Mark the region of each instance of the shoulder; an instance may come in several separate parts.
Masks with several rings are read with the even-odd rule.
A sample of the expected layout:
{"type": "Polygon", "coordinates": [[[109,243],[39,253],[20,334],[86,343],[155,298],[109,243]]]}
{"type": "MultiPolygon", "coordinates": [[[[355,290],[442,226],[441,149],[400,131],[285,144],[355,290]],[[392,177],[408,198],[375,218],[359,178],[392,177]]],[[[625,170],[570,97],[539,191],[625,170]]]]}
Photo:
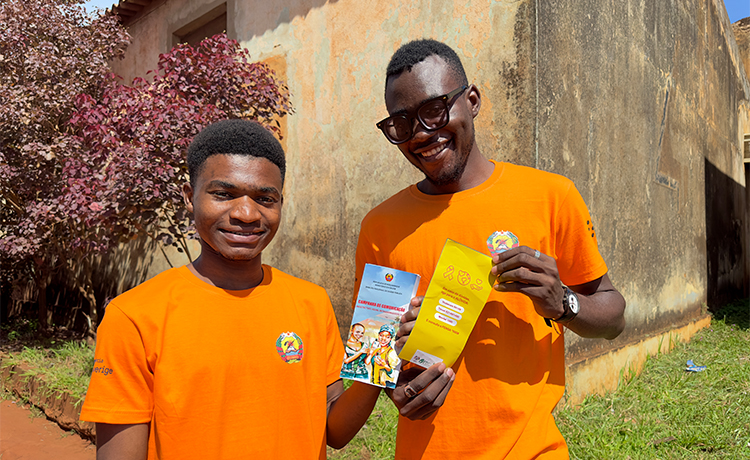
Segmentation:
{"type": "Polygon", "coordinates": [[[562,175],[525,166],[517,165],[510,163],[504,163],[503,187],[510,183],[525,187],[532,187],[536,189],[544,189],[561,193],[567,193],[575,186],[572,180],[562,175]]]}
{"type": "Polygon", "coordinates": [[[111,303],[115,304],[124,311],[142,308],[147,309],[151,309],[162,299],[176,287],[184,284],[188,284],[180,272],[184,267],[180,267],[167,270],[147,280],[135,287],[121,294],[113,299],[111,303]]]}
{"type": "Polygon", "coordinates": [[[324,288],[306,280],[293,276],[271,266],[267,266],[271,272],[271,288],[284,289],[293,297],[322,297],[329,298],[324,288]]]}
{"type": "Polygon", "coordinates": [[[410,190],[411,186],[398,192],[369,211],[361,222],[364,229],[366,226],[376,224],[382,220],[392,220],[394,216],[400,213],[408,212],[413,200],[410,190]]]}

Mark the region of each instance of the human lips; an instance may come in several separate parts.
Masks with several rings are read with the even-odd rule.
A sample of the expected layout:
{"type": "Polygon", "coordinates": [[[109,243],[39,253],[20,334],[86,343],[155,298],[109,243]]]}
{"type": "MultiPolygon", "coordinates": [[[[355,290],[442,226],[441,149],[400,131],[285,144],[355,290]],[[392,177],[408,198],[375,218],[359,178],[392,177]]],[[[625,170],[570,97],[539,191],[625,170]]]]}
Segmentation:
{"type": "Polygon", "coordinates": [[[254,243],[258,241],[266,232],[262,230],[237,230],[221,229],[220,231],[225,235],[226,239],[232,242],[241,243],[254,243]]]}
{"type": "Polygon", "coordinates": [[[452,143],[452,139],[446,138],[439,138],[435,141],[423,147],[414,150],[413,153],[417,156],[421,157],[422,159],[429,160],[435,159],[438,155],[447,149],[452,143]]]}

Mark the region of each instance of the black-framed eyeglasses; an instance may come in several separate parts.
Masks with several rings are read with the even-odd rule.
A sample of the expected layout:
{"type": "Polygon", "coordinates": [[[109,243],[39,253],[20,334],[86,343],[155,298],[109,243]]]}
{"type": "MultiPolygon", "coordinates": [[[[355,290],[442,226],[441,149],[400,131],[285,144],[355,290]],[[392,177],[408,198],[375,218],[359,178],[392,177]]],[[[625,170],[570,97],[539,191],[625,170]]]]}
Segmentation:
{"type": "Polygon", "coordinates": [[[427,130],[434,130],[442,128],[447,125],[450,119],[449,114],[450,109],[456,97],[469,87],[465,85],[447,94],[428,100],[415,109],[407,112],[390,116],[379,122],[376,125],[384,134],[389,141],[394,144],[401,144],[411,139],[413,135],[414,118],[427,130]]]}

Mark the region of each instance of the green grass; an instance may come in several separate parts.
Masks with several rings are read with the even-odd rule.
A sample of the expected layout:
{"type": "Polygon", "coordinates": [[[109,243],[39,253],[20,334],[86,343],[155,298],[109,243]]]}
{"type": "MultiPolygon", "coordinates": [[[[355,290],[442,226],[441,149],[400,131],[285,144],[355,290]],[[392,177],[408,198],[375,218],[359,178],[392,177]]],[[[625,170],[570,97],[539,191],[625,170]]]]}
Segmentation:
{"type": "MultiPolygon", "coordinates": [[[[398,412],[394,405],[384,392],[381,393],[375,407],[367,422],[351,442],[344,448],[340,450],[328,449],[328,459],[333,460],[387,459],[393,459],[395,451],[395,443],[398,412]]],[[[349,386],[351,382],[345,381],[345,388],[349,386]]]]}
{"type": "Polygon", "coordinates": [[[603,396],[590,396],[579,407],[565,407],[556,414],[558,425],[568,443],[572,459],[693,459],[716,458],[741,459],[750,458],[750,336],[749,325],[750,305],[745,301],[732,304],[715,315],[710,327],[697,333],[690,342],[677,344],[672,352],[649,359],[638,377],[626,378],[617,391],[603,396]],[[687,359],[708,367],[705,371],[697,373],[685,372],[687,359]]]}
{"type": "Polygon", "coordinates": [[[94,349],[82,341],[69,341],[67,342],[54,342],[45,345],[24,346],[20,351],[9,353],[8,358],[3,360],[3,367],[21,364],[25,364],[28,369],[25,375],[41,376],[50,390],[68,391],[78,402],[84,398],[92,370],[94,366],[94,349]]]}

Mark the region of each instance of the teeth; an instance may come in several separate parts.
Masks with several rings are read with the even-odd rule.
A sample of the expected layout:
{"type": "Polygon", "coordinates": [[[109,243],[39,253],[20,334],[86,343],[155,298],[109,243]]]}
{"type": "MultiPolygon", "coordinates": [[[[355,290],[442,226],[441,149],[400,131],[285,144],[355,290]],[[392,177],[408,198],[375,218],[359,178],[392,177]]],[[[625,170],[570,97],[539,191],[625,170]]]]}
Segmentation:
{"type": "Polygon", "coordinates": [[[427,151],[426,151],[421,152],[418,154],[424,158],[428,158],[435,155],[439,153],[447,147],[447,142],[444,142],[433,148],[427,151]]]}

